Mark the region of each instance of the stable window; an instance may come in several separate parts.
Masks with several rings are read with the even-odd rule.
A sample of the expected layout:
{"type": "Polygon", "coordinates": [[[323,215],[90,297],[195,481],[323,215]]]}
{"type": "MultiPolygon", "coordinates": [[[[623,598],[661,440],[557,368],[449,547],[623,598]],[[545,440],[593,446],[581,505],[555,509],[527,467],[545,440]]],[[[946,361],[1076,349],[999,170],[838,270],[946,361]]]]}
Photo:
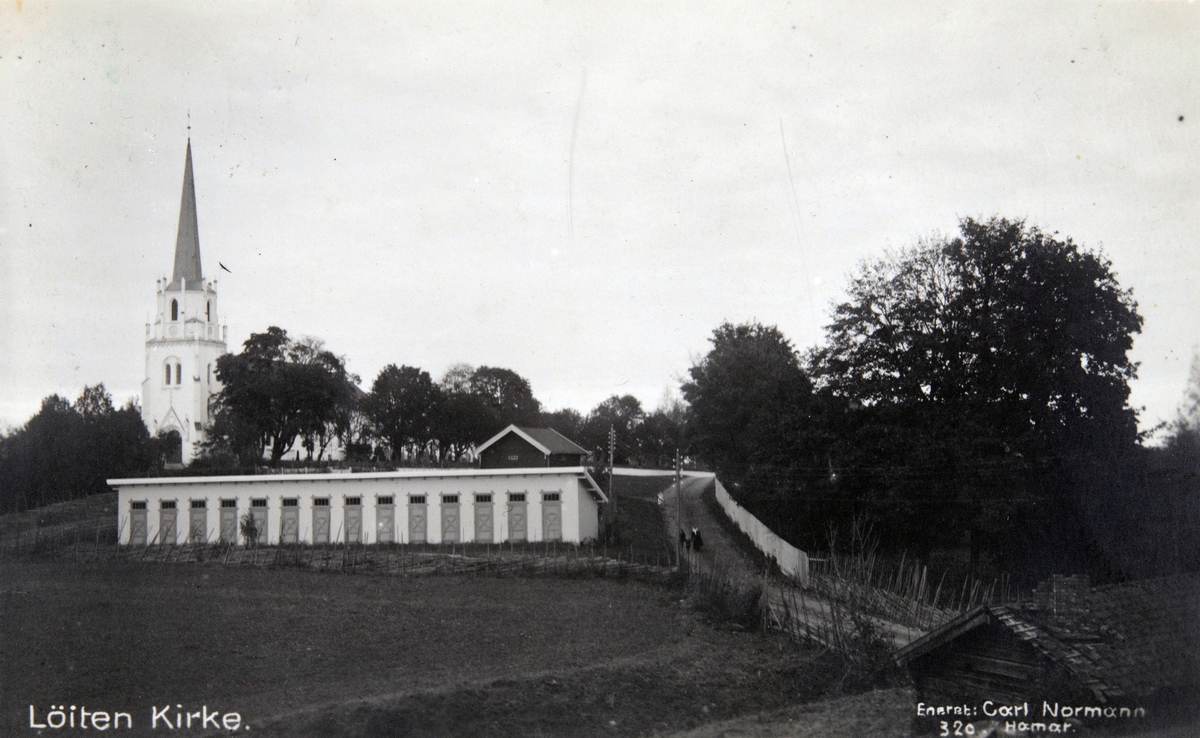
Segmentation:
{"type": "Polygon", "coordinates": [[[510,502],[526,502],[526,493],[509,493],[508,497],[510,502]]]}
{"type": "Polygon", "coordinates": [[[556,492],[552,493],[543,493],[541,498],[545,501],[560,501],[560,493],[556,492]]]}
{"type": "Polygon", "coordinates": [[[313,506],[321,506],[328,507],[330,504],[330,498],[317,498],[313,500],[313,506]]]}
{"type": "Polygon", "coordinates": [[[345,504],[348,506],[361,506],[361,497],[347,497],[345,504]]]}
{"type": "Polygon", "coordinates": [[[172,500],[165,500],[161,502],[161,509],[176,509],[176,501],[172,500]]]}
{"type": "Polygon", "coordinates": [[[282,507],[298,507],[298,498],[286,498],[282,500],[282,507]]]}
{"type": "Polygon", "coordinates": [[[382,505],[390,505],[394,504],[394,498],[391,496],[383,496],[377,498],[377,504],[382,505]]]}
{"type": "Polygon", "coordinates": [[[263,498],[251,499],[251,507],[267,507],[267,499],[263,498]]]}
{"type": "Polygon", "coordinates": [[[190,503],[192,509],[202,509],[206,508],[206,500],[200,499],[202,500],[191,500],[190,503]]]}
{"type": "Polygon", "coordinates": [[[412,504],[421,505],[426,504],[426,497],[423,495],[415,495],[410,497],[410,503],[412,504]]]}
{"type": "Polygon", "coordinates": [[[480,503],[492,503],[492,494],[475,494],[475,502],[480,503]]]}
{"type": "Polygon", "coordinates": [[[143,510],[147,509],[147,503],[144,501],[135,501],[131,503],[131,509],[136,510],[143,510]]]}
{"type": "Polygon", "coordinates": [[[220,504],[222,508],[237,508],[237,499],[223,499],[220,504]]]}
{"type": "Polygon", "coordinates": [[[459,500],[459,495],[444,495],[442,498],[442,504],[458,504],[459,500]]]}

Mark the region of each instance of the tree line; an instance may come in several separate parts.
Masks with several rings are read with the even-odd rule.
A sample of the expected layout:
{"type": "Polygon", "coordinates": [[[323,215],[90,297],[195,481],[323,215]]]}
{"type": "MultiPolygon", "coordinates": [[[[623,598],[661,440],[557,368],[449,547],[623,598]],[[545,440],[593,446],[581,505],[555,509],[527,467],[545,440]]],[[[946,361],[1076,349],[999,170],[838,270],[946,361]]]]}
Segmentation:
{"type": "Polygon", "coordinates": [[[273,327],[250,336],[239,353],[226,355],[217,360],[217,377],[223,388],[213,399],[209,438],[198,466],[250,466],[265,458],[277,465],[291,452],[303,460],[322,460],[335,443],[349,460],[397,465],[447,466],[471,462],[474,447],[510,424],[551,427],[593,452],[597,463],[607,463],[609,429],[615,427],[619,439],[614,456],[617,464],[656,465],[673,456],[681,438],[682,408],[676,403],[647,414],[638,399],[629,395],[609,397],[586,415],[572,409],[544,412],[527,379],[509,368],[453,364],[438,381],[420,367],[390,364],[381,370],[367,390],[360,389],[361,379],[345,371],[345,359],[329,352],[317,338],[291,339],[283,328],[273,327]]]}
{"type": "Polygon", "coordinates": [[[108,491],[106,478],[140,476],[153,468],[163,452],[161,443],[149,435],[136,402],[132,400],[119,409],[114,407],[111,396],[102,384],[85,387],[74,403],[55,394],[45,398],[39,411],[20,429],[0,435],[0,511],[12,512],[108,491]]]}
{"type": "MultiPolygon", "coordinates": [[[[593,464],[602,469],[609,463],[609,430],[617,431],[613,463],[643,466],[670,465],[682,438],[683,407],[677,401],[648,413],[633,395],[611,396],[585,415],[568,408],[547,413],[534,395],[528,380],[509,368],[455,364],[436,382],[427,371],[411,366],[387,365],[365,392],[360,379],[347,371],[345,359],[330,352],[318,338],[292,338],[281,328],[271,327],[246,339],[239,353],[222,356],[216,364],[222,390],[212,398],[206,442],[190,465],[195,472],[250,471],[258,465],[280,465],[289,454],[299,454],[302,463],[328,461],[335,446],[341,447],[341,461],[385,466],[450,466],[470,463],[474,447],[510,424],[554,428],[589,451],[593,464]]],[[[41,409],[24,426],[0,435],[0,511],[18,511],[107,491],[105,479],[163,473],[173,440],[168,436],[150,437],[135,399],[117,410],[103,384],[86,387],[74,403],[55,395],[44,398],[41,409]]]]}
{"type": "MultiPolygon", "coordinates": [[[[821,344],[800,352],[776,327],[755,323],[720,325],[681,386],[682,399],[649,412],[631,395],[609,397],[587,413],[542,408],[527,379],[508,368],[455,364],[438,379],[419,367],[388,364],[367,388],[318,338],[293,338],[276,326],[250,336],[239,351],[216,362],[222,389],[212,403],[207,447],[193,465],[206,469],[281,463],[292,454],[320,462],[336,444],[352,463],[453,466],[469,461],[472,448],[510,423],[554,428],[592,453],[593,464],[607,465],[610,429],[615,429],[614,463],[670,468],[678,449],[692,462],[717,471],[735,496],[780,534],[805,550],[821,550],[851,530],[873,529],[884,548],[926,556],[965,551],[971,566],[1024,572],[1089,571],[1102,579],[1200,567],[1200,363],[1196,367],[1178,418],[1162,430],[1162,444],[1146,444],[1129,401],[1129,384],[1138,371],[1128,352],[1143,323],[1131,290],[1120,286],[1109,260],[1060,236],[1007,219],[967,219],[952,236],[934,238],[863,263],[848,283],[845,300],[834,306],[821,344]]],[[[52,395],[25,426],[0,437],[0,480],[4,509],[22,509],[103,490],[105,477],[146,473],[162,465],[162,439],[149,438],[133,402],[117,410],[101,385],[86,388],[74,403],[52,395]]]]}
{"type": "Polygon", "coordinates": [[[778,532],[807,550],[827,548],[841,531],[869,526],[884,547],[927,556],[936,551],[967,550],[973,570],[985,559],[999,569],[1032,572],[1069,569],[1107,578],[1200,566],[1200,509],[1197,505],[1200,374],[1193,377],[1191,398],[1160,448],[1145,445],[1127,398],[1137,367],[1128,354],[1142,324],[1132,292],[1120,286],[1108,260],[1020,221],[964,219],[956,236],[934,239],[863,264],[850,281],[846,300],[835,306],[822,344],[802,353],[774,326],[724,324],[713,333],[711,351],[693,366],[682,387],[690,452],[720,472],[738,499],[778,532]]]}

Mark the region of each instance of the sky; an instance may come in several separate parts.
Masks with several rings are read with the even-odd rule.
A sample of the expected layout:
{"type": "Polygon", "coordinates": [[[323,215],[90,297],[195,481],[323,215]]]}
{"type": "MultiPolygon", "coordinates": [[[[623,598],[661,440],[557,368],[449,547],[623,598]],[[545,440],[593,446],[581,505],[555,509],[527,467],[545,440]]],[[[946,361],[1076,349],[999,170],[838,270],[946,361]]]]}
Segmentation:
{"type": "Polygon", "coordinates": [[[545,407],[587,410],[613,394],[633,394],[651,409],[674,391],[722,321],[775,324],[802,350],[815,345],[858,265],[935,235],[953,235],[961,217],[1014,217],[1103,253],[1146,319],[1131,356],[1141,364],[1130,396],[1145,429],[1174,418],[1200,336],[1200,248],[1200,5],[1174,2],[755,2],[139,2],[0,0],[0,393],[0,428],[21,425],[51,392],[74,398],[85,385],[103,382],[119,403],[138,395],[144,374],[144,326],[155,306],[155,279],[171,274],[187,138],[192,144],[204,276],[218,279],[219,307],[234,352],[249,335],[273,325],[324,340],[368,386],[389,363],[419,366],[438,378],[453,363],[509,367],[527,378],[545,407]]]}

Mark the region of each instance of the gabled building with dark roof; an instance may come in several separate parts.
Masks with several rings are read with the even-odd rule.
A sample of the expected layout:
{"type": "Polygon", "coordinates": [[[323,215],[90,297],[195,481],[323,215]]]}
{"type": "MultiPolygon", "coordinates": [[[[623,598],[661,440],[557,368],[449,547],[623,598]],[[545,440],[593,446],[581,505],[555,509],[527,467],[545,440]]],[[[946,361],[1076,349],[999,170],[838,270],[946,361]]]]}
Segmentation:
{"type": "Polygon", "coordinates": [[[557,467],[579,467],[586,466],[588,451],[551,428],[533,428],[510,425],[475,449],[482,469],[509,468],[557,467]]]}
{"type": "Polygon", "coordinates": [[[1040,705],[1043,700],[1079,700],[1088,705],[1179,705],[1193,702],[1200,693],[1200,575],[1191,574],[1091,588],[1082,577],[1055,577],[1041,584],[1030,603],[979,606],[906,646],[895,655],[898,662],[908,668],[923,699],[929,702],[992,700],[1040,705]]]}

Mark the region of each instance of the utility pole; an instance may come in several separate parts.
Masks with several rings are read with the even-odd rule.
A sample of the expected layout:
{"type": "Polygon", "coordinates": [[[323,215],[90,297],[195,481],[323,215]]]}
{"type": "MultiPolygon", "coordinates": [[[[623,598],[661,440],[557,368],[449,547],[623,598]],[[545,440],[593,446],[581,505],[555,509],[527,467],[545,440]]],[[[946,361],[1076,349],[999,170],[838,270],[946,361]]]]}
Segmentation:
{"type": "MultiPolygon", "coordinates": [[[[675,458],[675,479],[676,517],[677,525],[680,531],[683,531],[683,522],[681,514],[681,459],[679,450],[677,447],[675,458]]],[[[676,539],[677,555],[677,565],[681,565],[682,549],[678,536],[672,533],[672,536],[676,539]]]]}
{"type": "Polygon", "coordinates": [[[615,427],[610,424],[609,438],[608,461],[608,493],[610,502],[613,506],[615,512],[615,500],[612,489],[613,467],[614,466],[613,459],[615,451],[615,442],[616,438],[615,427]]]}

